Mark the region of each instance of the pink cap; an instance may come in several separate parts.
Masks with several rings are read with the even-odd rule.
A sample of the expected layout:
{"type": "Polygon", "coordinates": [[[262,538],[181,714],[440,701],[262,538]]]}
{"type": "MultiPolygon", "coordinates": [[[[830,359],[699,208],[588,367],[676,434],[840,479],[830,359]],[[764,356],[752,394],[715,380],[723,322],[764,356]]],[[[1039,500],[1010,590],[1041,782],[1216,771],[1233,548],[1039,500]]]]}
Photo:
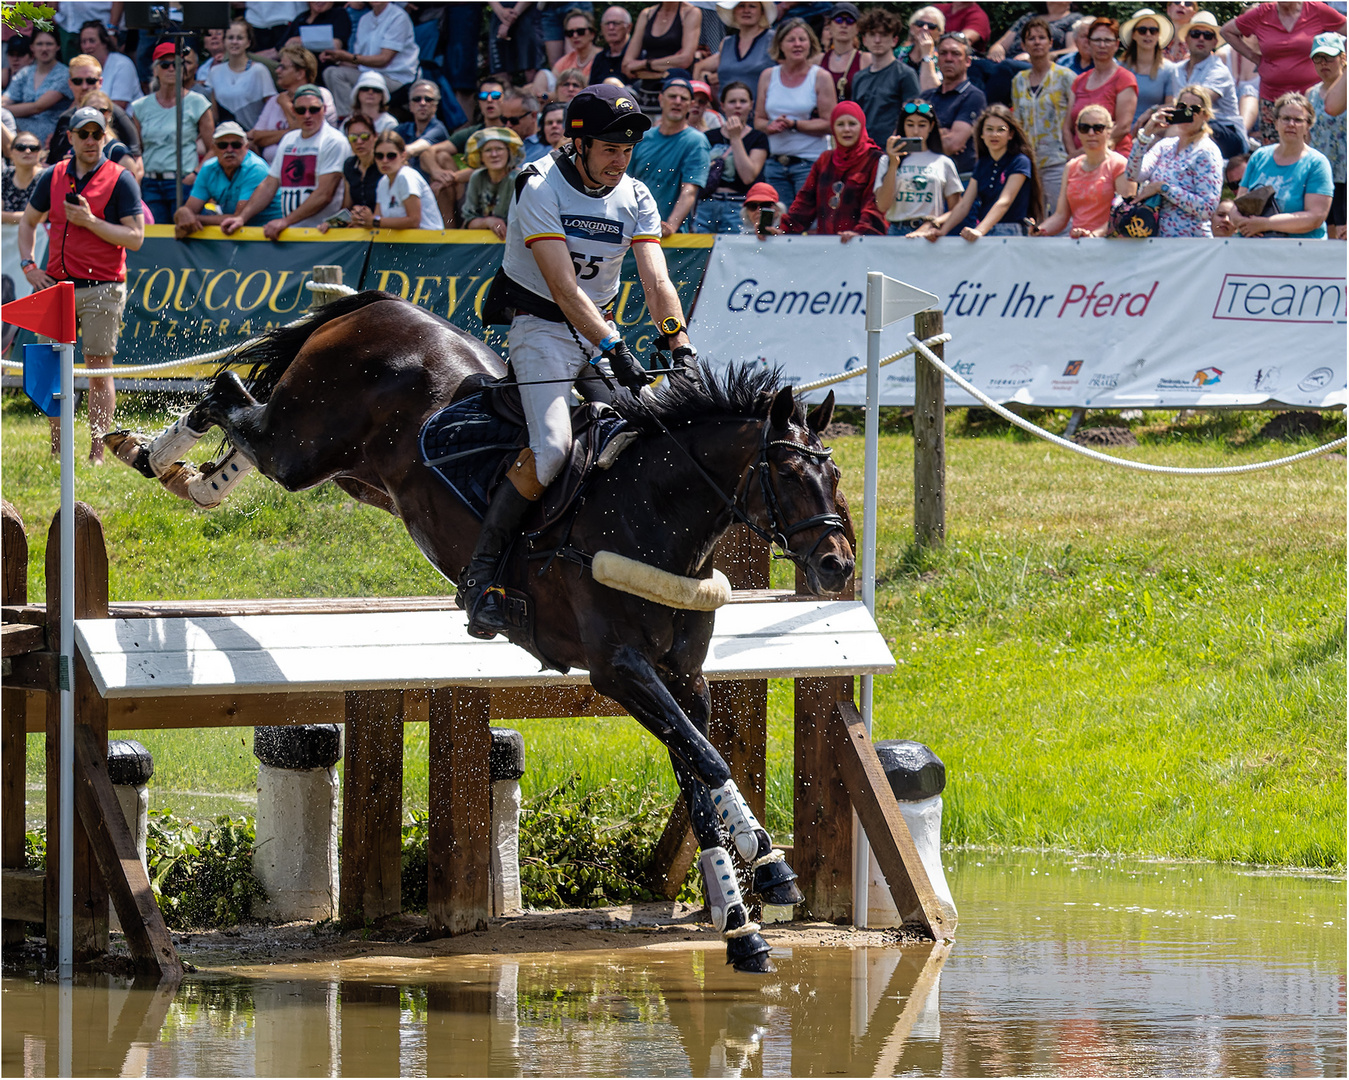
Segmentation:
{"type": "Polygon", "coordinates": [[[690,80],[690,86],[694,94],[700,93],[705,95],[711,100],[713,96],[710,86],[703,80],[690,80]]]}
{"type": "Polygon", "coordinates": [[[779,201],[779,195],[775,188],[764,182],[758,182],[749,189],[744,200],[748,203],[775,203],[779,201]]]}

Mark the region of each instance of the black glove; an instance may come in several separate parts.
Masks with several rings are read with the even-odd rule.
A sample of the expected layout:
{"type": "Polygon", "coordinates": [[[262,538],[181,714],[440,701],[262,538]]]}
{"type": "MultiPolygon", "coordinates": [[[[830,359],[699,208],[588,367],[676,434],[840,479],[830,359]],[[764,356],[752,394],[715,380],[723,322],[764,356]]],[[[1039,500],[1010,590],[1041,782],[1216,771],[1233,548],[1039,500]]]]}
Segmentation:
{"type": "Polygon", "coordinates": [[[694,377],[698,376],[698,354],[692,344],[674,347],[671,351],[671,366],[676,370],[681,370],[689,376],[694,377]]]}
{"type": "Polygon", "coordinates": [[[603,356],[608,360],[615,377],[623,387],[635,393],[653,381],[653,377],[644,369],[624,341],[620,340],[603,352],[603,356]]]}

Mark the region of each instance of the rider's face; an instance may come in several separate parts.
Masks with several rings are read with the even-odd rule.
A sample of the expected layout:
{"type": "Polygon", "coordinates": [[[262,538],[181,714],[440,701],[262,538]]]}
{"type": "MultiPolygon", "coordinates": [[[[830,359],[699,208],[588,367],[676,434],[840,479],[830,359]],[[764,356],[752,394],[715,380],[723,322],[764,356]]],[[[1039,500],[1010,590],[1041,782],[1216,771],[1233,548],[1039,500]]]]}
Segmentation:
{"type": "Polygon", "coordinates": [[[596,184],[608,187],[615,187],[621,180],[631,160],[633,145],[597,141],[592,144],[590,151],[582,157],[587,174],[596,184]]]}

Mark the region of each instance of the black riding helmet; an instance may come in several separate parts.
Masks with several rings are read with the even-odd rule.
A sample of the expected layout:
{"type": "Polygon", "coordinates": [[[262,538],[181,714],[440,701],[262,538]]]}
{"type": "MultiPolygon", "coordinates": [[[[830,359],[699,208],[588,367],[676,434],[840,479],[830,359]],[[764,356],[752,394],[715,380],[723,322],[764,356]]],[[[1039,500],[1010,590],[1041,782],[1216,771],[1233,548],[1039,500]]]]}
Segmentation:
{"type": "Polygon", "coordinates": [[[634,144],[639,142],[652,123],[651,119],[642,113],[636,99],[628,89],[605,84],[595,84],[578,93],[568,105],[565,130],[567,139],[578,138],[621,144],[634,144]]]}

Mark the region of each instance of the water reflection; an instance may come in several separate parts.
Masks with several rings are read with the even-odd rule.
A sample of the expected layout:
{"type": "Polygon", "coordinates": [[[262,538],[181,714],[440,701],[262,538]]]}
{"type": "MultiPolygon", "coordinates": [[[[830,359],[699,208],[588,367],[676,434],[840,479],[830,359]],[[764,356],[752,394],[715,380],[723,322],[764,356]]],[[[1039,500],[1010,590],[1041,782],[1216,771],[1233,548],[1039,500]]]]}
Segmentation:
{"type": "Polygon", "coordinates": [[[491,1075],[694,1075],[723,1076],[1116,1074],[1345,1075],[1345,882],[1247,874],[1230,868],[1109,862],[1020,855],[955,857],[948,870],[962,915],[960,941],[952,947],[777,950],[778,975],[762,981],[725,969],[721,953],[683,945],[614,952],[461,957],[388,956],[310,965],[204,971],[176,990],[99,975],[76,986],[69,1044],[59,1039],[60,994],[56,985],[9,977],[3,983],[2,1071],[6,1075],[55,1076],[64,1064],[76,1075],[491,1075]]]}

